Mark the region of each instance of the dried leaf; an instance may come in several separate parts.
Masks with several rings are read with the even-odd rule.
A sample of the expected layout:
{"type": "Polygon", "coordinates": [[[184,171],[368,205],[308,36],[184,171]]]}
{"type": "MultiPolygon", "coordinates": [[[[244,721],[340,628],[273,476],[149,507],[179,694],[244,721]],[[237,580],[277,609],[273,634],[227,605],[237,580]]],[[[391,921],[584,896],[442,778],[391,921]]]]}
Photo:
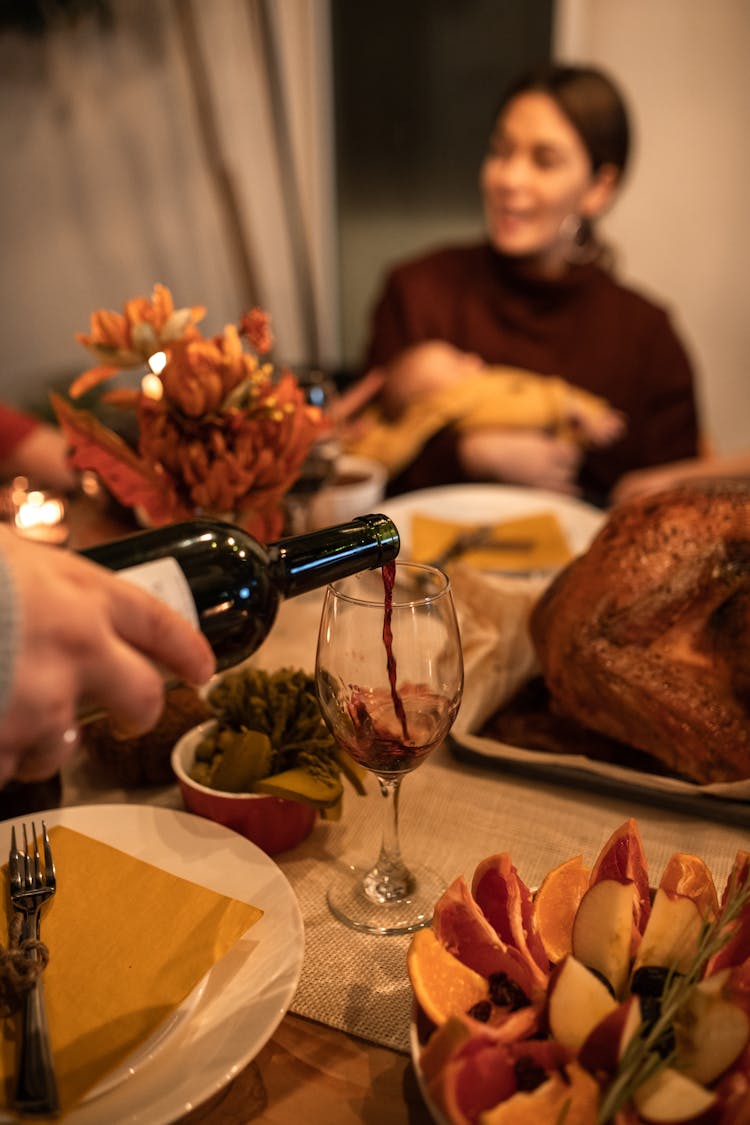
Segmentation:
{"type": "Polygon", "coordinates": [[[118,373],[119,368],[111,365],[101,365],[92,368],[84,372],[74,380],[70,387],[69,392],[71,398],[78,398],[91,389],[118,373]]]}
{"type": "Polygon", "coordinates": [[[179,506],[171,483],[150,469],[124,441],[87,412],[74,410],[59,395],[51,394],[51,402],[59,423],[72,449],[71,462],[75,468],[94,470],[115,497],[123,504],[130,507],[142,507],[154,523],[168,522],[188,515],[187,511],[179,506]]]}

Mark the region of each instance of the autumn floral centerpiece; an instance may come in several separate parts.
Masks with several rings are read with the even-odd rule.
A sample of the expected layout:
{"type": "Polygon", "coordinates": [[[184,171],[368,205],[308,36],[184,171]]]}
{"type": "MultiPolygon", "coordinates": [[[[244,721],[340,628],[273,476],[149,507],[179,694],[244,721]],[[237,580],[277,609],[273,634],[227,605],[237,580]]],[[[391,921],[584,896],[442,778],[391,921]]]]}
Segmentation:
{"type": "Polygon", "coordinates": [[[203,306],[175,308],[169,288],[156,284],[150,298],[139,297],[127,302],[122,313],[103,309],[92,313],[90,333],[75,336],[100,362],[76,377],[68,392],[73,401],[125,369],[143,369],[139,388],[109,388],[101,401],[136,412],[138,440],[133,446],[91,414],[54,393],[51,403],[71,448],[71,465],[81,470],[93,470],[119,503],[138,511],[147,523],[157,526],[199,514],[219,515],[236,523],[264,542],[279,536],[283,528],[283,498],[297,479],[308,452],[327,424],[318,407],[309,405],[294,375],[289,369],[276,372],[268,357],[273,344],[269,316],[256,307],[214,337],[203,337],[197,326],[205,314],[203,306]]]}

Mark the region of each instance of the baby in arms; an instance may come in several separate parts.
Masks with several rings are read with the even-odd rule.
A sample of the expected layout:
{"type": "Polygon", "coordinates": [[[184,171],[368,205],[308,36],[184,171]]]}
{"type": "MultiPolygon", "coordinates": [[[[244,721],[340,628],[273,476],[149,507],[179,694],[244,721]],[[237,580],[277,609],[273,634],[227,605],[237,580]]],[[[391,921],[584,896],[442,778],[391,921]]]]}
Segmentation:
{"type": "Polygon", "coordinates": [[[461,428],[484,427],[518,429],[538,429],[569,438],[583,446],[603,446],[616,441],[625,431],[625,419],[604,400],[553,376],[543,376],[516,368],[486,365],[479,356],[462,351],[444,341],[434,340],[415,345],[402,352],[381,373],[383,380],[378,406],[368,409],[349,451],[381,461],[392,477],[412,461],[430,437],[449,424],[461,428]]]}

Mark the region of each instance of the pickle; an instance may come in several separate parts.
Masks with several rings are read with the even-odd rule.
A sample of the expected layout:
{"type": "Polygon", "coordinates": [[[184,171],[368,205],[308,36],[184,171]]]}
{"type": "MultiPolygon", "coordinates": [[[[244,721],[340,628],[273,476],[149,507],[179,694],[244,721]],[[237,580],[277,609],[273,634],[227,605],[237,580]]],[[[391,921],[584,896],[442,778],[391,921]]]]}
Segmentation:
{"type": "Polygon", "coordinates": [[[282,773],[267,777],[257,782],[254,792],[306,802],[322,809],[334,807],[342,796],[343,788],[340,779],[327,775],[314,775],[302,768],[293,768],[282,773]]]}
{"type": "Polygon", "coordinates": [[[312,676],[300,669],[282,668],[272,673],[253,667],[245,667],[223,677],[210,691],[209,702],[217,720],[217,731],[201,742],[191,774],[196,781],[218,790],[268,794],[309,803],[320,809],[326,819],[337,819],[341,816],[342,777],[360,794],[365,794],[364,778],[367,774],[337,744],[323,720],[312,676]]]}
{"type": "Polygon", "coordinates": [[[220,734],[219,744],[222,749],[212,773],[211,787],[227,792],[238,793],[246,793],[254,791],[257,781],[267,774],[271,758],[271,744],[267,735],[257,731],[233,732],[225,731],[220,734]]]}

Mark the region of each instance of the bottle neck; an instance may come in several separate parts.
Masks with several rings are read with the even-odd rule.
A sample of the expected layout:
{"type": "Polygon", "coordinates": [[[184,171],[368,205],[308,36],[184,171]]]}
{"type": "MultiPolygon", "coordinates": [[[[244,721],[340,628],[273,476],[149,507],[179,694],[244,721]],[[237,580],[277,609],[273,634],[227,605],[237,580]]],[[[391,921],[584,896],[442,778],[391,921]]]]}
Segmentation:
{"type": "Polygon", "coordinates": [[[399,534],[391,520],[383,515],[372,514],[357,518],[349,522],[303,535],[282,539],[268,546],[269,567],[274,585],[287,599],[366,569],[375,569],[395,560],[400,548],[399,534]]]}

